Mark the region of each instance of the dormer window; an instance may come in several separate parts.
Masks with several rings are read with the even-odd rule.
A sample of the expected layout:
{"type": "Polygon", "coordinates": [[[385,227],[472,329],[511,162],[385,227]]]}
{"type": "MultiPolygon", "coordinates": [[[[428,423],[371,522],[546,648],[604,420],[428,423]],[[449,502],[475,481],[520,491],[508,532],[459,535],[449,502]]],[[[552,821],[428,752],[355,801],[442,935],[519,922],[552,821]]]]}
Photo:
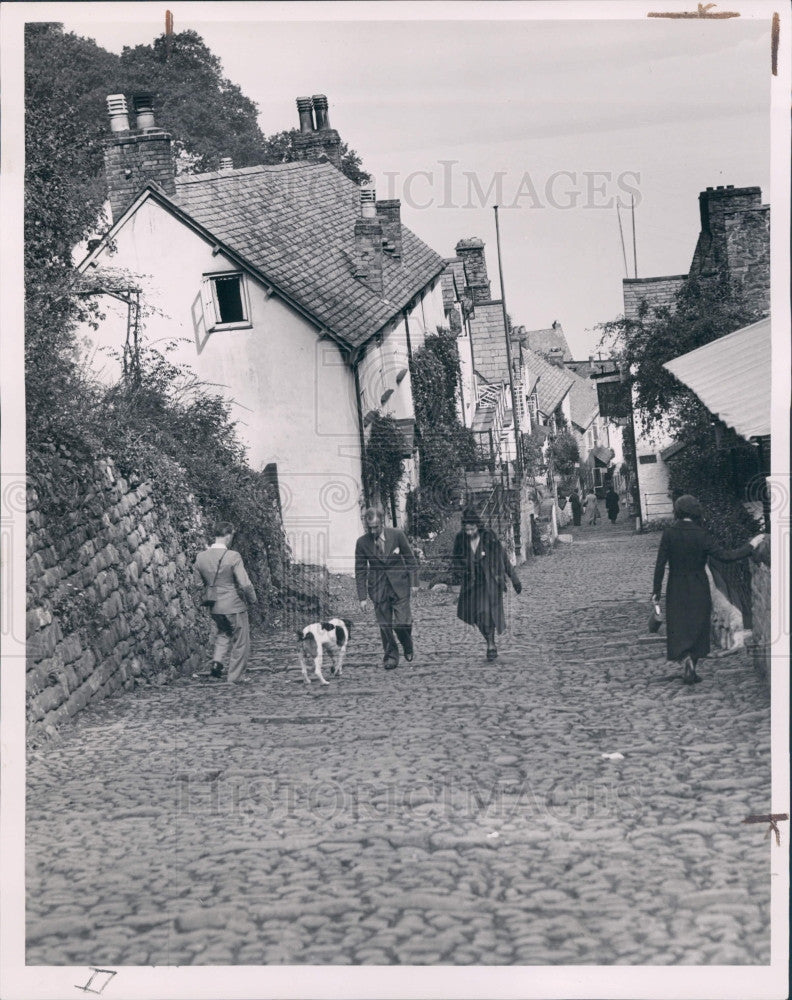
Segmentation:
{"type": "Polygon", "coordinates": [[[244,274],[224,272],[216,275],[204,275],[202,283],[202,295],[204,314],[207,330],[233,329],[251,327],[250,312],[244,274]]]}

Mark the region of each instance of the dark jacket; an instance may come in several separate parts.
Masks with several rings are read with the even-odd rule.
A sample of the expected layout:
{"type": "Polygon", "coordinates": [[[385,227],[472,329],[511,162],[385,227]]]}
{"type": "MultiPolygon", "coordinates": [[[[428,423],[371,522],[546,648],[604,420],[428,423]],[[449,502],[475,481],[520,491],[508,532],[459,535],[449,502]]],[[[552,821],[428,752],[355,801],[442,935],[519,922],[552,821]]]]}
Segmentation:
{"type": "Polygon", "coordinates": [[[488,528],[481,528],[479,534],[479,544],[475,554],[471,551],[469,538],[463,530],[456,535],[452,556],[452,568],[453,582],[461,584],[456,616],[468,624],[479,625],[483,617],[501,633],[506,628],[503,607],[503,594],[506,589],[506,578],[510,578],[517,594],[523,588],[515,569],[511,565],[497,536],[488,528]]]}
{"type": "Polygon", "coordinates": [[[619,497],[615,491],[609,490],[605,496],[605,504],[608,514],[618,513],[620,504],[619,497]]]}
{"type": "Polygon", "coordinates": [[[214,614],[233,614],[247,611],[247,603],[256,603],[257,596],[245,569],[241,554],[237,551],[218,547],[210,547],[197,555],[195,566],[196,571],[204,585],[211,586],[216,578],[217,599],[210,610],[214,614]]]}
{"type": "Polygon", "coordinates": [[[724,548],[701,526],[692,521],[680,520],[664,529],[660,542],[653,581],[653,593],[660,597],[666,563],[669,568],[666,603],[667,655],[670,660],[678,660],[688,653],[696,660],[706,656],[710,650],[710,623],[712,607],[709,582],[705,569],[708,557],[729,563],[747,557],[752,551],[750,543],[732,550],[724,548]]]}
{"type": "Polygon", "coordinates": [[[376,541],[368,533],[358,538],[355,550],[355,575],[358,597],[362,602],[368,595],[375,604],[391,599],[394,594],[398,600],[410,595],[410,587],[418,584],[418,563],[405,534],[402,530],[385,527],[384,531],[385,537],[385,556],[380,556],[376,548],[376,541]]]}

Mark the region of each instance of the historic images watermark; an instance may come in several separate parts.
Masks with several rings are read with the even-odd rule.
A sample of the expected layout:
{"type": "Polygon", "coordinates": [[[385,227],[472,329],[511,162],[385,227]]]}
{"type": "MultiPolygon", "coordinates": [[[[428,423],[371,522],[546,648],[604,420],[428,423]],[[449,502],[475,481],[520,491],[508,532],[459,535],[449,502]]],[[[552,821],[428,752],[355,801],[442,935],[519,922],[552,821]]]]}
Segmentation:
{"type": "Polygon", "coordinates": [[[459,160],[439,160],[431,169],[416,170],[405,174],[395,171],[383,171],[385,183],[378,191],[380,197],[386,199],[400,198],[403,204],[414,209],[479,209],[494,205],[506,208],[519,208],[536,210],[613,209],[617,206],[624,208],[641,204],[640,172],[633,170],[557,170],[547,174],[498,170],[486,173],[462,168],[459,160]]]}
{"type": "Polygon", "coordinates": [[[183,772],[176,777],[176,813],[214,817],[234,818],[245,826],[265,822],[271,827],[307,812],[326,823],[343,819],[344,823],[374,822],[422,808],[430,811],[435,822],[447,821],[456,826],[462,820],[484,823],[516,824],[528,819],[575,825],[584,820],[636,817],[645,811],[644,797],[640,785],[614,780],[595,781],[562,777],[537,783],[524,779],[487,784],[475,782],[459,784],[442,781],[425,781],[406,784],[363,782],[345,784],[329,779],[299,782],[237,774],[183,772]]]}
{"type": "MultiPolygon", "coordinates": [[[[413,209],[457,209],[478,210],[496,205],[506,209],[557,210],[591,209],[602,210],[636,207],[642,202],[640,171],[600,169],[587,170],[559,169],[551,172],[500,170],[484,171],[463,168],[461,160],[441,159],[428,167],[405,172],[384,170],[377,181],[363,186],[376,186],[377,196],[383,200],[399,199],[403,206],[413,209]]],[[[311,202],[319,193],[319,178],[296,176],[287,179],[284,186],[285,196],[296,203],[311,202]]]]}

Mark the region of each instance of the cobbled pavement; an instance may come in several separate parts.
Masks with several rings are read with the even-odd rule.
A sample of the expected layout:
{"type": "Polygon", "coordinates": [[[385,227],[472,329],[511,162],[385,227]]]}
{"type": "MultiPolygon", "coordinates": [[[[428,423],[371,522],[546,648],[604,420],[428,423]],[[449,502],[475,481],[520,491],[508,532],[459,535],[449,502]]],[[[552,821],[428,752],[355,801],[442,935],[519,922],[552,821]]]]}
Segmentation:
{"type": "Polygon", "coordinates": [[[416,660],[384,673],[374,626],[356,608],[352,586],[337,584],[337,609],[357,622],[344,674],[325,688],[302,683],[292,640],[283,634],[258,638],[247,683],[234,687],[199,677],[125,694],[85,712],[57,743],[29,752],[27,775],[27,963],[104,965],[267,964],[713,964],[769,963],[770,843],[762,827],[741,825],[746,815],[770,811],[769,696],[744,653],[706,662],[702,684],[688,689],[646,632],[651,574],[658,538],[606,523],[572,530],[574,540],[522,567],[523,594],[508,596],[509,631],[500,639],[500,660],[487,664],[480,635],[456,620],[453,592],[422,591],[415,600],[416,660]]]}

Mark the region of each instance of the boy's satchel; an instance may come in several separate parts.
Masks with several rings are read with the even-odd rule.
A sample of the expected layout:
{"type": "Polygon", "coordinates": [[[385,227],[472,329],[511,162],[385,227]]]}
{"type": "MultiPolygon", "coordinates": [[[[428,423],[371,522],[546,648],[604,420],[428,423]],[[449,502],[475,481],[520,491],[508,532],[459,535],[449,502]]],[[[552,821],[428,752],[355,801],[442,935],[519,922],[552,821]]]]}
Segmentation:
{"type": "Polygon", "coordinates": [[[657,633],[663,622],[661,609],[659,604],[653,604],[652,610],[649,617],[648,626],[650,633],[657,633]]]}
{"type": "Polygon", "coordinates": [[[216,582],[220,567],[227,551],[226,549],[221,556],[216,569],[213,580],[211,585],[206,585],[201,604],[204,607],[211,607],[217,599],[217,591],[216,582]]]}

